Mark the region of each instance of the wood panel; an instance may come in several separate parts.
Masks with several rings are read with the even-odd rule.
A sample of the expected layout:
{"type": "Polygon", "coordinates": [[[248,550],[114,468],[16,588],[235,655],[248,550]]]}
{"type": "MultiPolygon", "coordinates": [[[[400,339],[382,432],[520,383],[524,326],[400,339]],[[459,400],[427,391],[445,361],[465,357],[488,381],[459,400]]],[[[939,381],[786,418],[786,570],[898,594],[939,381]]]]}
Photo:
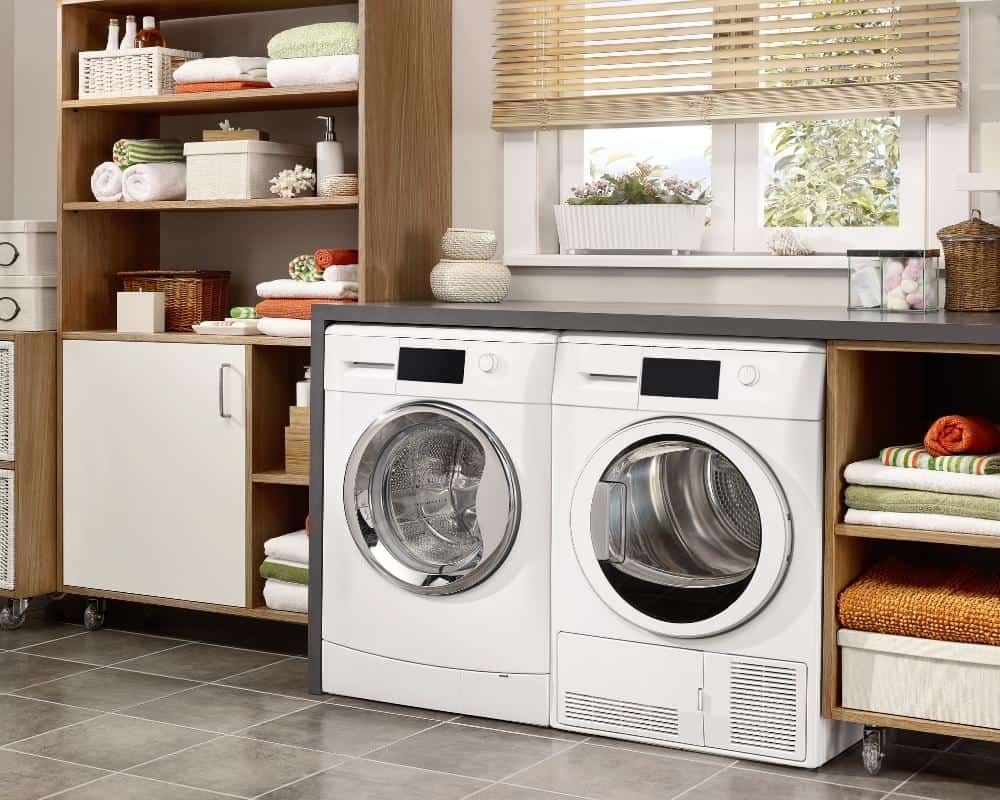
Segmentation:
{"type": "Polygon", "coordinates": [[[112,330],[95,330],[91,331],[63,331],[62,340],[121,341],[202,344],[224,344],[253,345],[259,347],[294,347],[308,349],[311,343],[309,338],[274,337],[262,335],[211,335],[177,332],[169,332],[153,334],[135,333],[122,333],[112,330]]]}
{"type": "Polygon", "coordinates": [[[360,189],[361,299],[366,302],[429,299],[429,273],[440,257],[440,238],[451,222],[452,64],[451,0],[361,0],[359,7],[362,29],[362,76],[359,107],[360,189]]]}
{"type": "Polygon", "coordinates": [[[132,14],[141,15],[152,14],[161,19],[176,19],[242,13],[252,13],[351,3],[357,0],[61,0],[62,6],[95,9],[119,15],[132,14]]]}
{"type": "Polygon", "coordinates": [[[941,544],[989,549],[1000,548],[1000,535],[960,533],[860,525],[840,524],[835,525],[835,534],[839,537],[865,538],[892,541],[941,544]]]}
{"type": "Polygon", "coordinates": [[[838,720],[866,725],[914,731],[926,733],[987,741],[1000,742],[1000,729],[992,729],[974,726],[866,711],[838,706],[832,709],[831,717],[838,720]]]}
{"type": "Polygon", "coordinates": [[[308,513],[309,497],[309,487],[265,484],[254,484],[252,488],[252,526],[250,542],[247,592],[249,607],[264,607],[263,594],[264,580],[259,573],[259,568],[264,559],[264,544],[268,539],[303,528],[308,513]]]}
{"type": "Polygon", "coordinates": [[[77,211],[122,214],[153,211],[159,212],[236,211],[284,211],[307,210],[319,211],[358,208],[358,198],[354,196],[328,197],[275,198],[240,200],[187,200],[144,202],[113,202],[79,201],[66,203],[63,207],[65,211],[77,211]]]}
{"type": "Polygon", "coordinates": [[[235,91],[205,92],[141,97],[79,98],[75,97],[62,101],[62,109],[67,110],[92,109],[90,110],[141,112],[163,115],[204,114],[239,111],[248,112],[355,106],[358,102],[358,83],[352,82],[334,85],[249,89],[235,91]]]}

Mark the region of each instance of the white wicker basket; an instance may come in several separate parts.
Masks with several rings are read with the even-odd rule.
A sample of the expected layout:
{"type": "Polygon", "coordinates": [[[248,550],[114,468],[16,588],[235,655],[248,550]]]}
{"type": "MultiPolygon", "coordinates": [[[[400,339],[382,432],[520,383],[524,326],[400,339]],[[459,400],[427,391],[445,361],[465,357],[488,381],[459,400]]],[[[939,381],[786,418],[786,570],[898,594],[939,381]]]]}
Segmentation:
{"type": "Polygon", "coordinates": [[[317,188],[317,196],[324,197],[357,196],[359,192],[359,187],[358,176],[355,174],[337,174],[324,177],[320,182],[317,188]]]}
{"type": "Polygon", "coordinates": [[[277,198],[270,190],[270,180],[285,169],[292,169],[299,164],[310,168],[314,166],[316,152],[310,147],[263,141],[224,141],[220,142],[194,142],[185,145],[187,193],[187,200],[251,199],[277,198]]]}
{"type": "Polygon", "coordinates": [[[0,341],[0,461],[6,461],[10,462],[15,460],[15,343],[11,341],[0,341]]]}
{"type": "Polygon", "coordinates": [[[0,470],[0,589],[8,591],[15,591],[15,528],[14,524],[15,510],[15,496],[14,489],[15,473],[11,470],[0,470]]]}
{"type": "Polygon", "coordinates": [[[496,254],[497,242],[497,237],[495,232],[491,230],[460,228],[449,228],[442,239],[442,245],[443,255],[446,260],[469,261],[483,261],[492,260],[496,254]]]}
{"type": "Polygon", "coordinates": [[[435,298],[444,302],[469,302],[494,303],[502,301],[508,294],[511,283],[511,273],[505,265],[496,261],[466,260],[442,260],[433,269],[430,276],[431,288],[435,298]]]}
{"type": "Polygon", "coordinates": [[[81,99],[90,98],[169,95],[175,92],[174,71],[184,62],[203,58],[202,53],[154,47],[119,51],[85,51],[79,53],[79,95],[81,99]]]}

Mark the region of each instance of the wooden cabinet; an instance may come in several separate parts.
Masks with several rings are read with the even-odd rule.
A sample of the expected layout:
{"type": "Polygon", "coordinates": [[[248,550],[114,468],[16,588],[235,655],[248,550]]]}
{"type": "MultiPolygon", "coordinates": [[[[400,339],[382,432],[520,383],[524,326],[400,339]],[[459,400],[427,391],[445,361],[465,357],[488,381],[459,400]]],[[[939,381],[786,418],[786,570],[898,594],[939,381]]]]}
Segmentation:
{"type": "Polygon", "coordinates": [[[73,412],[64,415],[63,520],[64,583],[68,586],[241,607],[246,605],[247,451],[247,348],[236,345],[68,341],[63,344],[63,404],[73,412]]]}

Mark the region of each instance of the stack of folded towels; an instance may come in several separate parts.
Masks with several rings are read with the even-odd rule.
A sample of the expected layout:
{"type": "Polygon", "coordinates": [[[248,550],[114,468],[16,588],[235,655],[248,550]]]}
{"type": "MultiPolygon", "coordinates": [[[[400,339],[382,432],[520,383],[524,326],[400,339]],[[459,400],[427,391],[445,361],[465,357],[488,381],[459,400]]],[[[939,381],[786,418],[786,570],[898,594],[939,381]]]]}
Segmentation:
{"type": "Polygon", "coordinates": [[[953,415],[940,418],[929,429],[922,444],[888,447],[881,450],[878,458],[852,463],[845,468],[844,477],[848,485],[845,495],[847,510],[845,522],[853,524],[978,534],[1000,535],[1000,431],[994,423],[985,418],[953,415]]]}
{"type": "Polygon", "coordinates": [[[282,337],[307,337],[311,335],[312,305],[327,303],[357,303],[359,286],[358,279],[357,250],[321,249],[312,254],[298,256],[289,265],[289,277],[258,284],[257,291],[261,301],[255,308],[259,319],[258,329],[261,334],[282,337]]]}
{"type": "Polygon", "coordinates": [[[308,612],[309,539],[307,531],[303,529],[267,540],[264,545],[265,558],[260,567],[260,574],[265,580],[263,593],[267,607],[275,610],[301,612],[308,612]]]}
{"type": "Polygon", "coordinates": [[[268,44],[268,53],[272,60],[267,65],[267,80],[275,87],[286,87],[351,83],[359,80],[359,29],[356,22],[334,22],[309,25],[286,30],[273,37],[268,44]]]}
{"type": "Polygon", "coordinates": [[[112,160],[98,165],[91,178],[91,189],[96,199],[101,202],[148,202],[186,199],[186,172],[182,143],[177,141],[152,139],[122,139],[115,143],[112,150],[112,160]]]}
{"type": "Polygon", "coordinates": [[[267,70],[269,59],[265,57],[232,57],[204,58],[185,62],[173,74],[177,94],[225,91],[236,91],[248,89],[267,88],[271,86],[267,79],[267,70]]]}

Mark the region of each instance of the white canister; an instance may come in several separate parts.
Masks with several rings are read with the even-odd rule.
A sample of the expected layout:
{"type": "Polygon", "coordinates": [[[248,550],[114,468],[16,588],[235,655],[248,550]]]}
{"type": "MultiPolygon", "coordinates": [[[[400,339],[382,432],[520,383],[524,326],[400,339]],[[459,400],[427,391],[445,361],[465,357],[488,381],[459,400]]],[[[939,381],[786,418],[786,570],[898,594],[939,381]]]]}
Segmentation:
{"type": "Polygon", "coordinates": [[[52,221],[20,220],[0,221],[0,275],[54,275],[57,270],[57,246],[56,223],[52,221]]]}
{"type": "Polygon", "coordinates": [[[56,276],[0,276],[0,330],[15,331],[27,331],[54,330],[57,326],[56,291],[56,276]]]}
{"type": "Polygon", "coordinates": [[[310,407],[311,383],[311,368],[306,366],[305,371],[304,379],[296,383],[296,406],[301,407],[310,407]]]}

